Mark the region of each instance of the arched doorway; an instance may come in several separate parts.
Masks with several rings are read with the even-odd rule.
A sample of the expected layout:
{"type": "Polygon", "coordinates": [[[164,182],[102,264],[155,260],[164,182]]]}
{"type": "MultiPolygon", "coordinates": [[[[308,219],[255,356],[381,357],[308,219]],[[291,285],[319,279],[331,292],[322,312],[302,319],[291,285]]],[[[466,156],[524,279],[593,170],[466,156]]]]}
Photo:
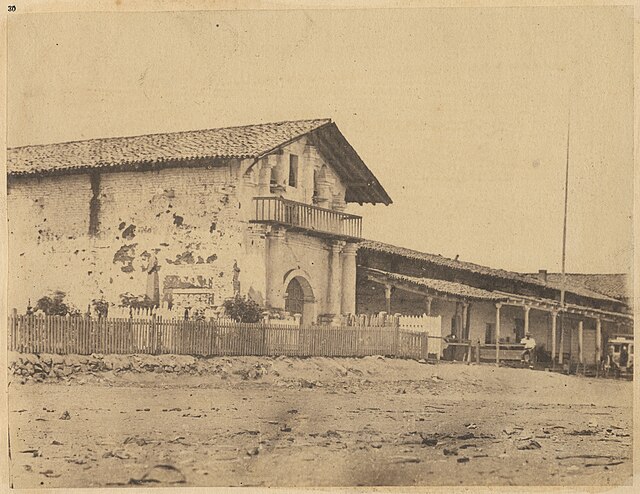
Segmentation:
{"type": "Polygon", "coordinates": [[[294,276],[289,279],[286,289],[285,296],[285,310],[291,314],[302,314],[302,324],[309,324],[314,322],[315,316],[315,300],[311,286],[307,280],[301,276],[294,276]]]}

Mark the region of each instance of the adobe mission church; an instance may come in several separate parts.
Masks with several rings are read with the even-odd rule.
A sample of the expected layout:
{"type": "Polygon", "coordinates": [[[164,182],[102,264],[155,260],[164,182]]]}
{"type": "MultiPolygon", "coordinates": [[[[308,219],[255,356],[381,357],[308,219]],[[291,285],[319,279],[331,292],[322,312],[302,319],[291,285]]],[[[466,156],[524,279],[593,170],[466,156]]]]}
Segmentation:
{"type": "Polygon", "coordinates": [[[146,296],[156,304],[167,304],[177,308],[215,307],[236,294],[247,295],[270,312],[299,314],[304,324],[340,322],[342,315],[381,312],[440,317],[441,336],[453,334],[462,339],[515,343],[528,331],[555,358],[581,362],[597,362],[611,337],[633,334],[630,280],[626,275],[574,275],[566,287],[565,305],[560,304],[562,287],[556,275],[542,271],[531,276],[362,239],[362,217],[344,212],[347,203],[391,204],[391,199],[333,121],[322,119],[273,123],[206,130],[28,146],[8,150],[9,271],[10,278],[9,307],[23,311],[26,305],[53,290],[64,290],[70,302],[83,311],[96,298],[118,305],[123,295],[146,296]]]}
{"type": "Polygon", "coordinates": [[[329,119],[272,123],[209,130],[82,141],[9,149],[8,158],[11,307],[21,308],[52,290],[63,290],[71,303],[83,310],[96,298],[118,304],[122,294],[146,295],[155,302],[182,306],[217,305],[237,293],[247,294],[265,308],[301,314],[304,322],[332,321],[341,314],[355,313],[356,243],[361,238],[361,218],[344,212],[347,203],[391,204],[391,199],[336,126],[329,119]]]}

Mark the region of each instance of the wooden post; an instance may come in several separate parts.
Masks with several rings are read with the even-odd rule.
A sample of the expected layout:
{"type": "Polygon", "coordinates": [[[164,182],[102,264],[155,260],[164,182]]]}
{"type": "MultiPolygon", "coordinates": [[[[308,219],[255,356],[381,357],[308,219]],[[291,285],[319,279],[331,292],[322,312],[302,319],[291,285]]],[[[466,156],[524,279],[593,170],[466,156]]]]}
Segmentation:
{"type": "Polygon", "coordinates": [[[471,315],[470,317],[471,306],[472,305],[467,302],[465,302],[463,306],[464,311],[463,309],[464,318],[463,322],[464,328],[464,333],[465,339],[471,340],[470,339],[470,323],[471,315]]]}
{"type": "Polygon", "coordinates": [[[428,334],[426,333],[422,333],[421,336],[421,357],[426,360],[428,360],[428,334]]]}
{"type": "Polygon", "coordinates": [[[583,352],[584,354],[583,345],[583,322],[581,319],[578,323],[578,357],[579,363],[582,367],[582,370],[584,374],[584,359],[583,352]]]}
{"type": "Polygon", "coordinates": [[[551,351],[552,369],[555,365],[556,354],[557,324],[557,318],[558,310],[552,310],[551,315],[551,351]]]}
{"type": "Polygon", "coordinates": [[[426,314],[427,316],[431,316],[432,302],[432,297],[426,297],[426,314]]]}
{"type": "Polygon", "coordinates": [[[149,334],[148,339],[150,346],[150,354],[157,355],[157,348],[156,325],[156,317],[154,313],[149,320],[149,334]]]}
{"type": "Polygon", "coordinates": [[[558,361],[559,365],[563,365],[564,355],[564,326],[565,326],[564,322],[565,322],[564,312],[562,312],[560,322],[561,322],[560,327],[560,337],[558,355],[558,361]]]}
{"type": "Polygon", "coordinates": [[[475,359],[477,364],[480,364],[480,341],[479,338],[476,342],[476,352],[475,359]]]}
{"type": "Polygon", "coordinates": [[[163,339],[163,331],[162,316],[156,316],[156,314],[153,314],[155,328],[157,341],[156,348],[157,354],[163,354],[163,347],[162,343],[163,339]]]}
{"type": "MultiPolygon", "coordinates": [[[[268,349],[267,346],[267,327],[263,320],[260,324],[261,325],[262,333],[262,351],[261,355],[265,356],[269,355],[268,349]]],[[[298,325],[298,333],[300,333],[300,325],[298,325]]]]}
{"type": "Polygon", "coordinates": [[[387,284],[385,284],[385,293],[386,309],[386,313],[389,314],[391,313],[391,285],[387,284]]]}
{"type": "Polygon", "coordinates": [[[466,316],[468,307],[468,303],[464,301],[461,305],[460,318],[460,340],[464,340],[468,339],[468,337],[466,333],[466,316]]]}
{"type": "Polygon", "coordinates": [[[496,303],[496,320],[495,324],[496,342],[496,365],[499,365],[500,361],[500,354],[499,356],[500,348],[500,315],[501,303],[496,303]]]}
{"type": "Polygon", "coordinates": [[[596,320],[596,332],[595,351],[596,369],[600,368],[599,367],[602,356],[602,323],[601,318],[598,317],[596,320]]]}
{"type": "Polygon", "coordinates": [[[525,337],[528,332],[529,334],[529,317],[530,307],[526,305],[525,304],[523,308],[524,310],[524,329],[525,337]]]}
{"type": "Polygon", "coordinates": [[[397,357],[398,353],[399,341],[399,323],[398,319],[394,319],[393,324],[393,357],[397,357]]]}

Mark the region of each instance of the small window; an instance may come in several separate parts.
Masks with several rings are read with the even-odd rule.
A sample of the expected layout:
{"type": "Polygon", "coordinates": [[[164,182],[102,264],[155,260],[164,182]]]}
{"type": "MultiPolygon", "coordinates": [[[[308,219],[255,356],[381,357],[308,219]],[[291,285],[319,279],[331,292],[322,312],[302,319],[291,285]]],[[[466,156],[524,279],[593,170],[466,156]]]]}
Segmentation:
{"type": "Polygon", "coordinates": [[[288,184],[292,187],[297,187],[298,181],[298,156],[293,154],[290,155],[289,172],[289,179],[288,184]]]}

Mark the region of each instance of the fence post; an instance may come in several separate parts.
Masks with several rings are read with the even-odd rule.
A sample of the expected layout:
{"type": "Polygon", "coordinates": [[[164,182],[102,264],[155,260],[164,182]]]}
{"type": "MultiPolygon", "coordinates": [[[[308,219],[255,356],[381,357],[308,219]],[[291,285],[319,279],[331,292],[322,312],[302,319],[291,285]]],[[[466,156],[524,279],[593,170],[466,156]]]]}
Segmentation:
{"type": "Polygon", "coordinates": [[[396,357],[398,356],[399,336],[399,321],[396,317],[393,320],[393,347],[392,352],[393,350],[393,356],[396,357]]]}
{"type": "Polygon", "coordinates": [[[266,356],[268,355],[267,342],[267,327],[263,320],[260,323],[262,331],[262,340],[261,355],[266,356]]]}
{"type": "Polygon", "coordinates": [[[428,335],[427,333],[423,333],[421,334],[422,340],[422,344],[421,353],[422,353],[421,357],[426,360],[428,360],[428,335]]]}
{"type": "Polygon", "coordinates": [[[163,333],[162,316],[158,316],[154,313],[152,317],[154,322],[156,334],[156,354],[163,354],[163,347],[162,343],[163,339],[163,333]]]}
{"type": "Polygon", "coordinates": [[[476,363],[479,364],[480,362],[480,342],[479,338],[476,342],[476,363]]]}
{"type": "Polygon", "coordinates": [[[471,344],[471,340],[468,340],[467,346],[467,350],[466,361],[467,365],[469,365],[471,360],[471,350],[472,346],[471,344]]]}
{"type": "Polygon", "coordinates": [[[138,341],[137,334],[134,334],[133,329],[133,317],[130,312],[130,317],[126,320],[127,322],[127,331],[130,336],[130,346],[129,353],[133,354],[138,352],[138,341]]]}

